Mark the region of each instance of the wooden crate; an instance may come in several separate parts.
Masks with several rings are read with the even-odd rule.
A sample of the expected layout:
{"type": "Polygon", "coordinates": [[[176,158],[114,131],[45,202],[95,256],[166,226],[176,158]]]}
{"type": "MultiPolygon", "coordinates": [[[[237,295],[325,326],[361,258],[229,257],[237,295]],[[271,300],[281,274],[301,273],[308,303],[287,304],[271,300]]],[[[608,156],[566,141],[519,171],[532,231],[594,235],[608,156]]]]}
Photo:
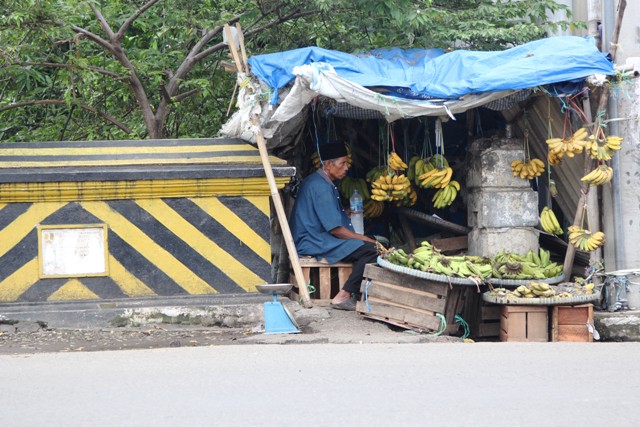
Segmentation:
{"type": "Polygon", "coordinates": [[[373,264],[368,264],[365,268],[361,289],[362,297],[357,303],[356,310],[360,315],[410,329],[426,330],[432,332],[441,330],[441,320],[435,313],[440,313],[445,317],[447,325],[444,333],[453,334],[459,330],[459,325],[455,323],[455,315],[463,313],[468,290],[466,286],[451,286],[447,283],[428,280],[388,270],[373,264]]]}
{"type": "MultiPolygon", "coordinates": [[[[352,270],[352,264],[347,262],[340,262],[332,264],[327,263],[324,259],[319,261],[312,257],[300,257],[299,261],[306,283],[311,283],[317,290],[310,294],[310,298],[318,300],[317,302],[329,303],[330,299],[338,293],[350,275],[352,270]]],[[[296,300],[299,294],[295,277],[291,273],[290,283],[294,284],[292,295],[296,300]]]]}
{"type": "Polygon", "coordinates": [[[540,342],[545,342],[549,341],[548,332],[549,323],[548,318],[548,306],[512,306],[504,305],[501,309],[500,334],[500,341],[540,342]]]}
{"type": "Polygon", "coordinates": [[[480,303],[479,316],[475,332],[475,336],[479,338],[498,338],[500,335],[501,307],[500,305],[491,304],[481,301],[480,303]]]}
{"type": "Polygon", "coordinates": [[[593,304],[583,304],[575,306],[556,306],[552,307],[551,331],[551,340],[554,342],[561,342],[565,341],[574,342],[593,342],[593,335],[589,330],[587,323],[594,326],[593,313],[593,304]]]}

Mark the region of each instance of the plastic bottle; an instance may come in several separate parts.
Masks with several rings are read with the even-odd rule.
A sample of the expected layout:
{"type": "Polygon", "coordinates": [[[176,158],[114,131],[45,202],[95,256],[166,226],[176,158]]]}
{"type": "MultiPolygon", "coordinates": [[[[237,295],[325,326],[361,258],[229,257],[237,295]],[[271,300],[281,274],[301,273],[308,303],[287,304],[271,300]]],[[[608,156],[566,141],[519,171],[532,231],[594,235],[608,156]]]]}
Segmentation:
{"type": "Polygon", "coordinates": [[[357,189],[354,189],[353,193],[350,198],[351,222],[354,228],[354,231],[359,234],[364,234],[364,225],[363,210],[364,212],[363,204],[363,200],[357,189]]]}

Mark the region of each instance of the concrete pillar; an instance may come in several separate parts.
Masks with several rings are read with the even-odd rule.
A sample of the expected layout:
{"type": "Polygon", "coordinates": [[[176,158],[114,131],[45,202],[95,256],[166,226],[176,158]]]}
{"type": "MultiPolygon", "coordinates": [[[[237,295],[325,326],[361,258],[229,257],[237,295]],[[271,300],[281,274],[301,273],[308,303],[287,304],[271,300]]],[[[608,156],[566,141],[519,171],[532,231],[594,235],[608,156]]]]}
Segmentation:
{"type": "MultiPolygon", "coordinates": [[[[640,251],[637,246],[640,239],[640,80],[637,78],[612,88],[607,119],[621,119],[609,122],[606,132],[624,137],[622,148],[613,158],[611,164],[614,170],[614,178],[610,185],[604,186],[602,193],[602,215],[607,242],[605,246],[605,263],[606,271],[640,269],[640,251]]],[[[621,66],[628,62],[636,62],[640,56],[640,3],[628,0],[622,23],[615,65],[621,66]]],[[[608,40],[613,25],[617,2],[603,2],[605,28],[603,45],[608,51],[608,40]]]]}
{"type": "Polygon", "coordinates": [[[530,250],[538,251],[538,231],[534,229],[538,222],[538,193],[532,190],[528,181],[513,176],[511,165],[512,160],[524,158],[523,141],[515,138],[494,138],[477,139],[470,145],[469,152],[466,184],[468,192],[467,208],[468,224],[472,229],[469,235],[469,254],[484,256],[493,256],[503,249],[514,253],[525,253],[530,250]]]}

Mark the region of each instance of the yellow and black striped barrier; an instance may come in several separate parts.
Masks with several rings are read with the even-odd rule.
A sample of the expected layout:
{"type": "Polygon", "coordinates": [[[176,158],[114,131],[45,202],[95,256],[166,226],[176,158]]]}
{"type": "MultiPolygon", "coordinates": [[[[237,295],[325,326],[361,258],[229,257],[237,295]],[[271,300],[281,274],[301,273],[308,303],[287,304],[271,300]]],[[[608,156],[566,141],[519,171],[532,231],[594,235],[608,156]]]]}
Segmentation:
{"type": "MultiPolygon", "coordinates": [[[[255,286],[271,279],[270,219],[270,192],[257,149],[239,139],[112,141],[6,144],[0,151],[0,302],[71,300],[255,292],[255,286]],[[92,240],[90,231],[98,229],[102,237],[92,240]]],[[[271,158],[278,187],[283,188],[296,171],[280,159],[271,158]]]]}

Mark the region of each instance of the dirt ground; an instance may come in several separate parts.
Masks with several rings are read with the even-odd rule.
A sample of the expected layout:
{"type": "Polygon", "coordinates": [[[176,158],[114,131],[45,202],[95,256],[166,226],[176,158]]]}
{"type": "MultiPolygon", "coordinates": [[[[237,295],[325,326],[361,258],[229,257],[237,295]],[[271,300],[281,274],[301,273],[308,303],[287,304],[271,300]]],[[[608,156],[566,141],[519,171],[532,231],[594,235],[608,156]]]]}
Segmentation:
{"type": "Polygon", "coordinates": [[[207,346],[231,344],[240,344],[242,339],[250,332],[238,329],[190,329],[185,327],[169,328],[161,325],[145,329],[139,328],[93,329],[88,330],[74,329],[53,329],[41,328],[34,331],[0,332],[0,354],[26,354],[50,352],[97,351],[195,346],[207,346]]]}
{"type": "Polygon", "coordinates": [[[386,323],[364,318],[354,313],[328,309],[300,328],[301,334],[267,334],[258,326],[246,328],[205,327],[164,324],[135,327],[82,329],[51,329],[37,322],[0,323],[0,355],[41,353],[46,352],[102,351],[138,349],[254,344],[339,343],[395,343],[436,342],[461,342],[460,338],[455,337],[441,336],[403,329],[386,323]]]}

